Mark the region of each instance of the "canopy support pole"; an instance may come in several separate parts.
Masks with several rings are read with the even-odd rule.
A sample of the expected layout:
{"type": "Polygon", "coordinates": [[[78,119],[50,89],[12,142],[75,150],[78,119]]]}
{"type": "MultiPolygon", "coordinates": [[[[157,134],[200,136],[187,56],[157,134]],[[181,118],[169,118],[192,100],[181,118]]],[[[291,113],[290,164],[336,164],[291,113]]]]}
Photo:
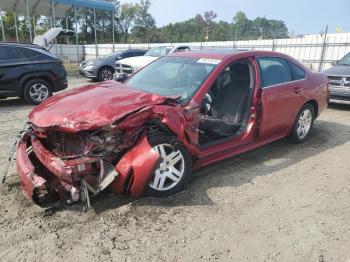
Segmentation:
{"type": "Polygon", "coordinates": [[[25,0],[27,15],[27,26],[29,30],[30,40],[32,42],[33,42],[32,29],[31,21],[30,16],[29,10],[28,3],[29,0],[25,0]]]}
{"type": "MultiPolygon", "coordinates": [[[[66,19],[65,17],[66,23],[66,28],[68,31],[68,16],[66,13],[66,19]]],[[[69,37],[67,37],[67,43],[69,46],[69,37]]]]}
{"type": "Polygon", "coordinates": [[[36,26],[35,17],[34,13],[32,18],[33,26],[33,34],[35,38],[36,35],[36,26]]]}
{"type": "Polygon", "coordinates": [[[115,52],[115,11],[112,11],[112,36],[113,40],[112,38],[113,44],[113,52],[115,52]]]}
{"type": "Polygon", "coordinates": [[[15,29],[16,37],[16,41],[19,42],[18,26],[17,23],[18,17],[17,13],[14,12],[13,15],[14,15],[15,29]]]}
{"type": "Polygon", "coordinates": [[[3,41],[6,41],[5,32],[5,30],[3,20],[2,12],[1,5],[0,6],[0,17],[1,23],[2,33],[2,37],[3,41]]]}
{"type": "Polygon", "coordinates": [[[96,22],[96,9],[93,9],[94,21],[94,30],[95,46],[95,50],[96,58],[98,58],[98,48],[97,37],[96,22]]]}
{"type": "Polygon", "coordinates": [[[55,6],[53,2],[51,2],[52,15],[53,21],[53,28],[57,27],[56,26],[55,10],[55,6]]]}
{"type": "Polygon", "coordinates": [[[77,8],[78,7],[74,6],[74,11],[75,23],[76,39],[76,46],[77,58],[77,62],[79,66],[79,44],[78,29],[77,13],[77,8]]]}

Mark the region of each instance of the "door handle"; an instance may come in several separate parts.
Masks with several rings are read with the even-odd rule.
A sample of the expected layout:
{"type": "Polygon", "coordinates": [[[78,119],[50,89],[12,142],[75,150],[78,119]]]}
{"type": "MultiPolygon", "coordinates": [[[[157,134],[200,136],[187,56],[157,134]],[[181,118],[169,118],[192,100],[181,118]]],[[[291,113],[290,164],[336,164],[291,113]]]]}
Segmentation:
{"type": "Polygon", "coordinates": [[[299,94],[301,92],[301,88],[299,87],[295,87],[294,89],[294,93],[297,94],[299,94]]]}
{"type": "Polygon", "coordinates": [[[22,70],[29,69],[29,67],[25,66],[19,66],[21,67],[17,67],[17,69],[22,70]]]}

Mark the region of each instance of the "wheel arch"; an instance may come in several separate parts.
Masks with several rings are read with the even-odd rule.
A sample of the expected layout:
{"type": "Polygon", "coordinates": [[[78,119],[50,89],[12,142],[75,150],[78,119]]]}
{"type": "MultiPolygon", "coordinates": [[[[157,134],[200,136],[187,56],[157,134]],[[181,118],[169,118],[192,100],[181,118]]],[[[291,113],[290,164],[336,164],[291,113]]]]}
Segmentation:
{"type": "Polygon", "coordinates": [[[309,105],[313,106],[315,115],[315,118],[318,116],[319,108],[318,104],[316,100],[310,100],[306,102],[303,106],[307,105],[305,104],[311,104],[309,105]]]}
{"type": "Polygon", "coordinates": [[[22,97],[24,90],[26,84],[30,81],[34,79],[41,79],[47,81],[51,86],[52,91],[54,91],[54,85],[49,73],[45,74],[38,74],[40,75],[35,74],[31,74],[23,76],[20,80],[20,88],[19,92],[22,97]]]}

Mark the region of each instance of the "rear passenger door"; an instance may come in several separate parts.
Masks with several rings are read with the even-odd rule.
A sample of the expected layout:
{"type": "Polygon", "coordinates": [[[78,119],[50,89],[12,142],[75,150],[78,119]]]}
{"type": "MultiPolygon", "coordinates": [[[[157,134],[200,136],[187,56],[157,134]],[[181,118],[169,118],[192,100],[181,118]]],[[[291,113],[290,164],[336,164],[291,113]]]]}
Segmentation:
{"type": "Polygon", "coordinates": [[[278,57],[258,57],[257,62],[259,67],[260,77],[261,99],[261,107],[259,127],[259,138],[266,138],[284,134],[289,131],[290,128],[294,122],[296,115],[302,104],[302,90],[299,81],[296,81],[288,61],[285,59],[278,57]]]}
{"type": "Polygon", "coordinates": [[[29,66],[29,61],[23,58],[22,53],[18,49],[20,48],[8,46],[0,46],[0,96],[10,96],[17,95],[20,88],[18,86],[20,76],[28,70],[29,66]]]}

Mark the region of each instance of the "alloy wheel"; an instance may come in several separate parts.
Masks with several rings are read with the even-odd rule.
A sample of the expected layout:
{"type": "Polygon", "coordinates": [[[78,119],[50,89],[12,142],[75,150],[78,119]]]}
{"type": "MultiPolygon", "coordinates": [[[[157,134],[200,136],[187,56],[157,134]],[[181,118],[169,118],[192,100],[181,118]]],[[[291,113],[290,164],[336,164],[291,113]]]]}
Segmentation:
{"type": "Polygon", "coordinates": [[[308,134],[311,128],[313,119],[312,112],[308,109],[306,108],[300,115],[298,122],[297,129],[297,134],[300,139],[304,139],[308,134]]]}
{"type": "Polygon", "coordinates": [[[34,84],[30,87],[29,92],[30,97],[36,102],[40,102],[39,103],[43,101],[49,97],[49,90],[47,86],[41,83],[37,83],[35,84],[34,84]]]}
{"type": "Polygon", "coordinates": [[[175,151],[173,146],[169,144],[160,144],[153,147],[153,148],[160,156],[162,160],[159,166],[152,177],[148,185],[155,190],[160,191],[166,191],[171,189],[175,187],[181,180],[184,175],[185,169],[185,161],[181,151],[179,150],[175,151]]]}
{"type": "Polygon", "coordinates": [[[103,69],[101,73],[101,77],[103,81],[110,80],[114,79],[113,78],[113,72],[112,74],[111,70],[107,69],[103,69]]]}

